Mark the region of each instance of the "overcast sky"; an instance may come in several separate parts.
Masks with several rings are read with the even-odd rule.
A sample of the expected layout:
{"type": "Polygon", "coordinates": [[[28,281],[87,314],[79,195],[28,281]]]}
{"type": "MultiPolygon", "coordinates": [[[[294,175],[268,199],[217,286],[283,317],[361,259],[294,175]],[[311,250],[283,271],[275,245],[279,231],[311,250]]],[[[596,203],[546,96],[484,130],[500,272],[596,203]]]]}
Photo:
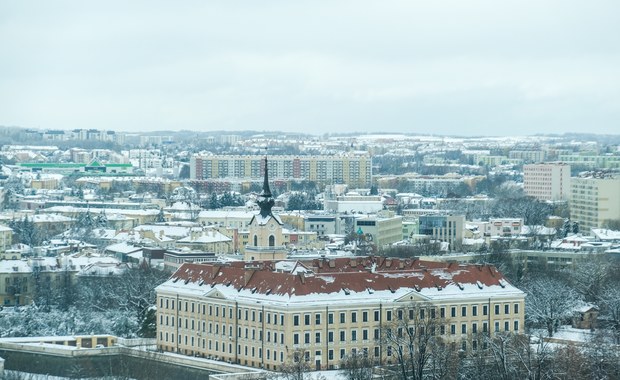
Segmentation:
{"type": "Polygon", "coordinates": [[[266,130],[299,131],[319,134],[333,132],[401,132],[466,135],[502,135],[573,132],[620,133],[620,0],[407,0],[399,1],[333,0],[111,1],[53,1],[1,0],[0,5],[0,124],[45,129],[95,128],[122,131],[187,130],[266,130]]]}

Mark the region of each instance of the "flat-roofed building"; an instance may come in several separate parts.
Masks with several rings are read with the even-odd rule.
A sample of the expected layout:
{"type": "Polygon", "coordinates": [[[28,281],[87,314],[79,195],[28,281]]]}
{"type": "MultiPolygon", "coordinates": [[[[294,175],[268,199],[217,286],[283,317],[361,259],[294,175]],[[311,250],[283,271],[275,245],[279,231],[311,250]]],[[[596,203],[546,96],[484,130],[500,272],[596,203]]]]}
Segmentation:
{"type": "Polygon", "coordinates": [[[547,201],[564,201],[568,200],[570,193],[570,185],[571,169],[569,164],[559,162],[557,163],[543,163],[524,165],[523,170],[523,176],[524,190],[527,195],[532,196],[540,200],[547,201]]]}
{"type": "MultiPolygon", "coordinates": [[[[372,158],[368,155],[362,155],[349,154],[345,155],[296,156],[288,155],[269,156],[269,170],[273,178],[279,179],[306,180],[313,181],[323,185],[338,183],[347,184],[354,187],[370,187],[372,177],[372,158]]],[[[214,178],[253,179],[262,178],[264,171],[263,157],[258,155],[245,156],[227,155],[193,155],[190,160],[190,177],[193,181],[214,178]]]]}
{"type": "Polygon", "coordinates": [[[588,234],[591,228],[602,228],[605,221],[611,221],[620,220],[620,176],[614,175],[591,174],[583,177],[572,177],[571,182],[570,215],[572,222],[579,222],[579,228],[583,233],[588,234]]]}

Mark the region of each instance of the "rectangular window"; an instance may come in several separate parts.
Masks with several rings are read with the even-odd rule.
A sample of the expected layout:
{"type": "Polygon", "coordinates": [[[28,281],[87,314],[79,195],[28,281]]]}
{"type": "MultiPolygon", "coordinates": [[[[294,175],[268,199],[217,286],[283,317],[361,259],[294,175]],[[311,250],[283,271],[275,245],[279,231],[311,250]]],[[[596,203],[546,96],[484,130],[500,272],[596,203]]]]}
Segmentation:
{"type": "Polygon", "coordinates": [[[508,304],[504,305],[504,312],[505,314],[509,314],[510,312],[510,306],[511,305],[508,304]]]}
{"type": "Polygon", "coordinates": [[[456,334],[456,326],[455,324],[451,324],[450,331],[452,335],[456,334]]]}
{"type": "Polygon", "coordinates": [[[351,322],[353,323],[357,323],[357,313],[355,312],[351,312],[351,322]]]}
{"type": "Polygon", "coordinates": [[[353,341],[357,341],[357,332],[356,330],[352,330],[351,333],[351,340],[353,341]]]}
{"type": "Polygon", "coordinates": [[[300,344],[299,343],[299,334],[295,333],[293,336],[294,339],[292,340],[295,342],[292,342],[296,345],[300,344]]]}
{"type": "Polygon", "coordinates": [[[345,323],[346,318],[346,314],[343,312],[341,312],[340,315],[340,323],[343,324],[345,323]]]}
{"type": "Polygon", "coordinates": [[[466,317],[467,315],[467,308],[466,306],[462,306],[462,308],[461,313],[462,317],[466,317]]]}
{"type": "Polygon", "coordinates": [[[368,312],[366,311],[365,310],[362,314],[362,321],[364,322],[368,322],[368,312]]]}
{"type": "Polygon", "coordinates": [[[345,331],[343,330],[341,330],[340,333],[340,342],[344,342],[346,337],[345,331]]]}
{"type": "Polygon", "coordinates": [[[380,312],[377,310],[375,310],[374,313],[374,321],[376,322],[380,321],[380,312]]]}
{"type": "Polygon", "coordinates": [[[329,313],[328,316],[328,324],[333,324],[334,322],[334,317],[333,313],[329,313]]]}
{"type": "Polygon", "coordinates": [[[420,319],[425,319],[425,309],[420,309],[420,319]]]}
{"type": "Polygon", "coordinates": [[[483,315],[486,316],[488,315],[488,305],[483,305],[483,315]]]}
{"type": "Polygon", "coordinates": [[[334,358],[334,353],[333,349],[329,349],[331,350],[328,350],[328,360],[333,360],[334,358]]]}
{"type": "Polygon", "coordinates": [[[299,326],[299,324],[300,320],[299,322],[300,316],[298,315],[294,315],[293,318],[293,325],[295,326],[299,326]]]}
{"type": "Polygon", "coordinates": [[[306,344],[310,344],[310,333],[306,332],[304,335],[304,343],[306,344]]]}
{"type": "Polygon", "coordinates": [[[467,332],[467,326],[464,322],[461,327],[461,332],[462,334],[466,334],[467,332]]]}
{"type": "Polygon", "coordinates": [[[472,326],[472,333],[475,333],[473,334],[477,333],[477,323],[473,323],[472,326]]]}
{"type": "Polygon", "coordinates": [[[473,306],[472,307],[472,316],[477,316],[477,306],[475,305],[473,306]]]}
{"type": "Polygon", "coordinates": [[[397,314],[398,320],[402,320],[403,318],[403,310],[401,309],[400,308],[397,312],[397,314]]]}
{"type": "Polygon", "coordinates": [[[333,342],[333,331],[329,331],[328,334],[328,342],[331,342],[329,343],[333,342]]]}
{"type": "Polygon", "coordinates": [[[451,307],[451,317],[454,318],[456,317],[456,307],[451,307]]]}
{"type": "Polygon", "coordinates": [[[434,307],[430,309],[430,315],[431,319],[435,319],[436,317],[436,311],[434,307]]]}
{"type": "Polygon", "coordinates": [[[483,322],[483,331],[484,333],[488,332],[488,326],[487,322],[483,322]]]}
{"type": "Polygon", "coordinates": [[[513,330],[516,332],[519,331],[519,321],[514,321],[514,326],[513,330]]]}
{"type": "Polygon", "coordinates": [[[500,305],[498,304],[497,303],[494,307],[495,311],[495,315],[499,315],[500,313],[500,305]]]}
{"type": "Polygon", "coordinates": [[[321,343],[320,332],[316,332],[315,335],[315,343],[321,343]]]}
{"type": "Polygon", "coordinates": [[[514,314],[518,314],[519,312],[519,304],[514,304],[514,314]]]}
{"type": "Polygon", "coordinates": [[[445,309],[446,308],[442,307],[440,309],[440,318],[445,318],[445,309]]]}
{"type": "Polygon", "coordinates": [[[504,331],[509,331],[509,322],[507,321],[505,321],[504,326],[504,331]]]}
{"type": "Polygon", "coordinates": [[[392,319],[392,311],[390,310],[388,310],[386,314],[386,319],[387,321],[391,321],[392,319]]]}
{"type": "Polygon", "coordinates": [[[305,314],[304,317],[304,324],[307,326],[311,325],[310,324],[310,314],[305,314]]]}
{"type": "Polygon", "coordinates": [[[442,324],[440,327],[440,334],[443,335],[445,334],[445,325],[442,324]]]}
{"type": "Polygon", "coordinates": [[[316,325],[320,325],[321,323],[321,315],[320,313],[316,313],[315,316],[315,323],[316,325]]]}
{"type": "Polygon", "coordinates": [[[499,321],[496,321],[494,325],[495,329],[495,332],[499,332],[500,330],[500,325],[499,321]]]}

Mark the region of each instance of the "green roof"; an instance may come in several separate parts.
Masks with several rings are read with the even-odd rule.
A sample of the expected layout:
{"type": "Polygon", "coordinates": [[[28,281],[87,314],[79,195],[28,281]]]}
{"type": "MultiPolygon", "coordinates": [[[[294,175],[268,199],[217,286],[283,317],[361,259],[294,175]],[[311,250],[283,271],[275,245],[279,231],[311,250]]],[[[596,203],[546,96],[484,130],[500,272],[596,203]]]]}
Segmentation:
{"type": "Polygon", "coordinates": [[[101,165],[96,161],[90,164],[78,163],[20,163],[19,165],[23,167],[34,168],[32,167],[51,168],[79,168],[89,166],[94,166],[117,167],[132,167],[132,164],[121,164],[115,163],[105,164],[101,165]],[[92,165],[96,163],[98,165],[92,165]]]}

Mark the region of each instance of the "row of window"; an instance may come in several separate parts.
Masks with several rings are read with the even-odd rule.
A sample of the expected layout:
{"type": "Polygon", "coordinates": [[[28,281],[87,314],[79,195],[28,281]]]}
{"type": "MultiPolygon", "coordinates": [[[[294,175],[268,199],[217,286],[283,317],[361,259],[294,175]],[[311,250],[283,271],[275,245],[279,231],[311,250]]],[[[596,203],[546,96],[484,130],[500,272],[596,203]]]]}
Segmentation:
{"type": "MultiPolygon", "coordinates": [[[[427,309],[421,308],[417,310],[413,309],[406,310],[402,309],[396,310],[396,319],[402,320],[407,316],[409,320],[420,319],[425,319],[427,315],[431,318],[436,318],[436,308],[431,308],[427,309]]],[[[320,325],[322,320],[322,313],[315,313],[313,318],[311,313],[307,313],[302,315],[296,313],[293,317],[293,326],[300,326],[302,317],[303,317],[303,326],[320,325]]],[[[350,323],[365,322],[369,322],[369,311],[361,311],[361,320],[357,311],[352,311],[350,312],[338,312],[339,322],[342,324],[347,323],[347,314],[349,314],[349,319],[350,323]]],[[[478,316],[479,312],[479,305],[473,305],[469,306],[460,306],[460,317],[467,317],[470,312],[472,316],[478,316]]],[[[454,318],[457,317],[457,305],[450,307],[450,317],[454,318]]],[[[503,314],[511,314],[511,304],[503,304],[503,314]]],[[[494,315],[501,315],[501,304],[494,304],[494,315]]],[[[375,310],[373,314],[373,321],[380,322],[380,310],[375,310]]],[[[390,322],[393,318],[393,314],[392,310],[386,310],[386,320],[390,322]]],[[[334,313],[328,313],[327,324],[334,324],[334,313]]],[[[512,307],[513,314],[519,314],[519,303],[514,303],[512,307]]],[[[488,305],[482,305],[482,316],[488,316],[488,305]]],[[[440,318],[446,318],[446,307],[440,307],[440,318]]]]}
{"type": "MultiPolygon", "coordinates": [[[[293,345],[306,344],[318,344],[322,343],[322,332],[314,332],[313,336],[311,332],[293,333],[293,345]],[[303,342],[300,340],[303,336],[303,342]]],[[[472,322],[471,325],[462,322],[460,332],[462,334],[488,332],[488,321],[481,322],[481,328],[479,330],[480,322],[472,322]]],[[[343,329],[337,331],[338,341],[342,343],[359,341],[358,330],[354,329],[348,330],[343,329]],[[349,338],[347,341],[347,330],[349,333],[349,338]]],[[[511,331],[510,321],[503,321],[503,330],[501,330],[501,321],[495,321],[494,326],[494,332],[507,331],[511,331]]],[[[400,338],[404,337],[404,328],[399,328],[393,332],[390,328],[386,328],[387,337],[400,338]]],[[[361,329],[361,341],[369,341],[369,329],[361,329]]],[[[327,331],[327,342],[332,344],[335,340],[335,331],[327,331]]],[[[376,327],[373,331],[372,339],[376,341],[380,340],[380,330],[376,327]]],[[[449,332],[452,336],[457,334],[457,324],[449,324],[449,332]]],[[[512,332],[519,332],[519,321],[515,319],[512,323],[512,332]]],[[[439,335],[446,335],[446,325],[439,325],[439,335]]],[[[425,335],[424,326],[419,326],[417,334],[421,335],[425,335]]],[[[412,331],[415,327],[409,327],[409,335],[414,336],[416,332],[412,331]]],[[[436,335],[435,326],[432,327],[431,335],[436,335]]]]}
{"type": "MultiPolygon", "coordinates": [[[[197,313],[204,315],[233,319],[234,312],[233,307],[228,307],[223,305],[203,304],[187,301],[179,300],[178,302],[179,310],[186,312],[197,313]]],[[[253,310],[245,308],[239,308],[237,312],[237,317],[239,320],[252,321],[262,323],[263,321],[263,310],[253,310]]],[[[273,313],[265,312],[266,323],[276,325],[284,325],[285,316],[281,313],[273,313]]],[[[175,299],[170,299],[160,298],[160,309],[175,310],[175,299]]]]}

